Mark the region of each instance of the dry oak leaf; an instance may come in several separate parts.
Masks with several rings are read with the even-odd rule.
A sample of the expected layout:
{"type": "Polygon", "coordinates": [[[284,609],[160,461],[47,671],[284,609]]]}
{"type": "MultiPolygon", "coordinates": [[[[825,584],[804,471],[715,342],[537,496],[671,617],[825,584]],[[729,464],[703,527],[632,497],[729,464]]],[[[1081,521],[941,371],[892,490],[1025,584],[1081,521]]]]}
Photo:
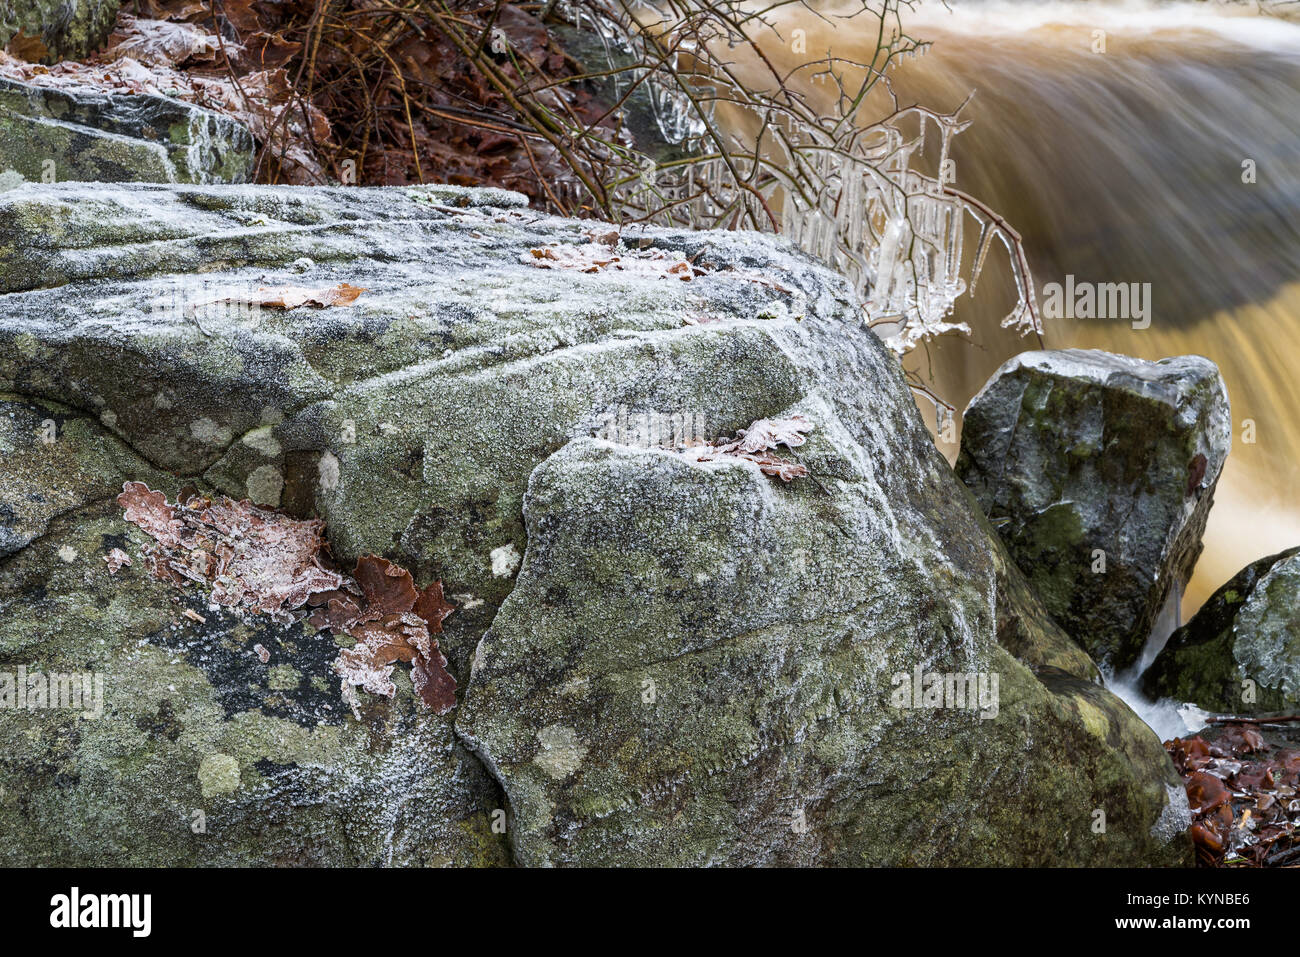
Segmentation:
{"type": "Polygon", "coordinates": [[[136,524],[158,543],[146,552],[154,576],[180,584],[190,580],[211,587],[211,601],[227,607],[264,612],[281,621],[289,620],[289,613],[303,606],[316,593],[338,589],[344,577],[324,563],[324,524],[318,520],[298,520],[252,504],[223,497],[213,500],[192,494],[176,505],[168,504],[165,495],[139,482],[126,482],[118,499],[126,520],[136,524]]]}
{"type": "Polygon", "coordinates": [[[334,664],[335,670],[347,684],[361,687],[371,693],[391,698],[397,689],[391,679],[394,662],[412,663],[417,657],[428,657],[430,639],[424,620],[409,612],[353,625],[349,633],[356,638],[355,646],[342,650],[334,664]]]}
{"type": "Polygon", "coordinates": [[[181,547],[179,535],[181,524],[176,518],[174,509],[168,504],[165,493],[151,490],[142,482],[129,481],[123,484],[123,491],[117,498],[117,502],[124,510],[124,520],[136,524],[165,548],[181,547]]]}
{"type": "Polygon", "coordinates": [[[341,590],[316,597],[324,600],[311,619],[311,623],[350,635],[358,642],[342,652],[333,664],[345,685],[345,697],[354,700],[353,685],[372,693],[391,697],[396,690],[391,678],[395,661],[412,664],[412,683],[422,702],[440,715],[455,707],[456,682],[447,670],[447,662],[433,636],[441,632],[442,622],[453,609],[444,599],[440,581],[418,590],[409,571],[376,555],[360,556],[353,577],[360,591],[359,596],[341,590]]]}
{"type": "Polygon", "coordinates": [[[290,310],[306,305],[324,308],[351,304],[367,289],[340,282],[337,286],[320,289],[290,286],[274,287],[259,287],[254,293],[222,297],[193,304],[190,310],[195,311],[204,306],[225,303],[236,303],[290,310]]]}
{"type": "Polygon", "coordinates": [[[753,453],[772,450],[783,444],[790,448],[795,448],[805,443],[806,437],[803,433],[811,431],[812,425],[802,416],[796,414],[783,419],[764,419],[756,421],[747,429],[739,430],[736,445],[740,452],[753,453]]]}

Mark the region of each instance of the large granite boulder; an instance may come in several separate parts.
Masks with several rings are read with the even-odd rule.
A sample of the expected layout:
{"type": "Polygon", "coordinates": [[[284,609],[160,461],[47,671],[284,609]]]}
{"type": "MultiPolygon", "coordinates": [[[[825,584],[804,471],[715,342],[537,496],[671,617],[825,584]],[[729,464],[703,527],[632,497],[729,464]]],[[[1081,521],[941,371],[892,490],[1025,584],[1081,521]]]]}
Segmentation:
{"type": "Polygon", "coordinates": [[[122,0],[0,0],[0,47],[5,47],[19,38],[18,43],[25,41],[23,53],[26,58],[45,50],[39,58],[45,62],[54,62],[61,59],[81,59],[106,43],[116,20],[122,0]]]}
{"type": "Polygon", "coordinates": [[[865,329],[846,282],[780,243],[750,234],[625,230],[537,215],[517,195],[487,190],[57,185],[0,193],[0,384],[12,424],[0,472],[6,557],[0,565],[0,671],[91,672],[104,676],[103,716],[0,710],[0,825],[7,859],[133,863],[828,863],[1187,863],[1184,795],[1157,737],[1097,681],[1094,665],[1052,622],[928,437],[895,360],[865,329]],[[394,699],[362,694],[357,718],[330,673],[336,640],[301,623],[243,619],[145,574],[142,531],[124,521],[111,496],[129,478],[175,495],[183,483],[326,519],[332,550],[343,565],[374,551],[443,586],[457,607],[439,638],[460,687],[460,706],[441,717],[421,708],[401,667],[394,699]],[[811,472],[786,484],[747,460],[657,448],[669,432],[690,440],[735,434],[758,419],[796,414],[811,424],[807,443],[787,453],[811,472]],[[347,306],[245,307],[288,285],[320,291],[345,282],[367,290],[347,306]],[[105,560],[116,547],[135,561],[113,574],[105,560]]]}
{"type": "Polygon", "coordinates": [[[1152,362],[1098,351],[1064,350],[1023,353],[1004,364],[971,402],[964,415],[961,452],[955,468],[997,530],[1038,597],[1063,628],[1102,665],[1119,672],[1135,664],[1164,606],[1178,601],[1195,565],[1216,484],[1232,441],[1227,391],[1214,363],[1199,356],[1185,356],[1152,362]]]}
{"type": "Polygon", "coordinates": [[[1213,594],[1191,620],[1171,636],[1142,679],[1143,690],[1152,697],[1171,698],[1219,713],[1295,711],[1300,702],[1300,547],[1253,562],[1213,594]]]}
{"type": "Polygon", "coordinates": [[[53,88],[0,77],[0,189],[11,188],[24,180],[37,182],[68,181],[191,183],[240,183],[249,180],[256,154],[250,130],[233,118],[187,103],[156,94],[107,93],[89,88],[53,88]]]}

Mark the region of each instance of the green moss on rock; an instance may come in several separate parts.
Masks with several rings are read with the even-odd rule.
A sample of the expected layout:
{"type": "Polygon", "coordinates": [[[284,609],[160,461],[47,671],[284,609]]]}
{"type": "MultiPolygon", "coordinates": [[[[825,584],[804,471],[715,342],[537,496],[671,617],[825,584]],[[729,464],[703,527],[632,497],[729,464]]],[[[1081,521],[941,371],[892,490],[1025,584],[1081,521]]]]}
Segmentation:
{"type": "Polygon", "coordinates": [[[1143,689],[1149,696],[1193,703],[1207,710],[1223,713],[1261,713],[1295,709],[1300,703],[1300,547],[1258,560],[1249,565],[1214,593],[1188,623],[1174,633],[1143,676],[1143,689]]]}

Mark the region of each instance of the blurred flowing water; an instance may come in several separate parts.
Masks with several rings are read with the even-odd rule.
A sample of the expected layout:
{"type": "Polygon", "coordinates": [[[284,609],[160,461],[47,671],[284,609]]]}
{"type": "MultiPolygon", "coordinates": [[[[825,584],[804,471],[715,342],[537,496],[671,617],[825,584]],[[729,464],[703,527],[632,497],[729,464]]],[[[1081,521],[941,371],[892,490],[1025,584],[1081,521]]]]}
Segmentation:
{"type": "MultiPolygon", "coordinates": [[[[934,43],[926,54],[899,64],[892,82],[900,101],[950,111],[976,91],[964,115],[974,123],[955,139],[956,186],[990,204],[1022,232],[1039,293],[1051,282],[1151,283],[1151,326],[1135,330],[1127,319],[1047,320],[1047,346],[1099,348],[1149,358],[1196,352],[1217,362],[1229,386],[1235,424],[1231,456],[1217,491],[1201,560],[1184,600],[1184,617],[1247,562],[1300,543],[1300,507],[1294,492],[1300,468],[1300,25],[1208,3],[1008,2],[952,0],[949,6],[928,2],[903,17],[908,33],[934,43]],[[1253,420],[1255,443],[1242,442],[1244,420],[1253,420]],[[1242,182],[1246,160],[1253,161],[1256,183],[1242,182]]],[[[1015,294],[992,258],[975,294],[959,298],[955,316],[975,328],[974,343],[949,335],[909,358],[959,410],[1005,358],[1037,344],[996,328],[1015,294]]],[[[780,29],[806,31],[806,53],[774,45],[766,54],[792,67],[827,54],[870,60],[876,32],[859,19],[836,19],[833,6],[818,5],[831,23],[788,7],[780,29]]],[[[951,459],[957,446],[940,444],[951,459]]]]}

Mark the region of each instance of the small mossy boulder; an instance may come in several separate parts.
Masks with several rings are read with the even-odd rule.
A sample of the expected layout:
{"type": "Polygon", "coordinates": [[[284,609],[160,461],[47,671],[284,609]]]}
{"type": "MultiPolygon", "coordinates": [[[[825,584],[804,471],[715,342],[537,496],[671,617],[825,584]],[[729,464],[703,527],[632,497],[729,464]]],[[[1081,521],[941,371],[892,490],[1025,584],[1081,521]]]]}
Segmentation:
{"type": "Polygon", "coordinates": [[[1300,702],[1300,547],[1251,563],[1213,594],[1188,623],[1174,633],[1142,677],[1143,691],[1151,696],[1193,703],[1204,709],[1221,713],[1262,713],[1296,709],[1300,702]]]}

